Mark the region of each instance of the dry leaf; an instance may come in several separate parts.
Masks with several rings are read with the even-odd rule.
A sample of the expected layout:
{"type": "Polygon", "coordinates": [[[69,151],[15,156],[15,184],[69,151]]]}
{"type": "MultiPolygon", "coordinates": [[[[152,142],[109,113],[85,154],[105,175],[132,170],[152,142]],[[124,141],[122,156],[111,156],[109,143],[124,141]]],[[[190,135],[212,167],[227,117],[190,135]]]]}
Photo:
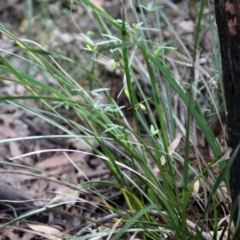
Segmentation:
{"type": "Polygon", "coordinates": [[[9,239],[17,240],[21,240],[21,238],[17,235],[19,234],[15,233],[14,229],[6,228],[4,228],[2,232],[2,234],[8,238],[9,239]]]}
{"type": "Polygon", "coordinates": [[[79,191],[75,190],[72,190],[68,187],[54,182],[50,182],[49,189],[54,189],[54,193],[56,193],[57,194],[56,199],[66,203],[70,206],[75,204],[79,197],[79,191]]]}
{"type": "Polygon", "coordinates": [[[105,0],[92,0],[92,4],[93,2],[97,7],[102,8],[104,4],[105,0]]]}
{"type": "Polygon", "coordinates": [[[197,193],[199,193],[200,185],[200,181],[198,180],[194,183],[193,188],[193,190],[194,194],[200,198],[199,194],[197,193]]]}
{"type": "Polygon", "coordinates": [[[30,240],[34,239],[35,235],[32,233],[28,232],[24,232],[24,234],[21,238],[21,240],[30,240]]]}
{"type": "MultiPolygon", "coordinates": [[[[61,184],[54,182],[50,182],[49,187],[50,191],[52,189],[54,189],[54,193],[56,193],[57,194],[56,199],[58,199],[67,204],[67,208],[75,204],[79,197],[79,191],[70,189],[70,188],[61,184]]],[[[64,178],[67,179],[72,182],[77,182],[77,179],[75,171],[74,170],[72,171],[67,173],[61,176],[64,178]]]]}
{"type": "Polygon", "coordinates": [[[177,133],[176,136],[176,137],[170,145],[169,148],[169,153],[171,156],[179,144],[180,141],[183,135],[181,133],[177,133]]]}
{"type": "Polygon", "coordinates": [[[183,32],[184,33],[193,33],[194,31],[195,24],[194,23],[192,20],[183,20],[185,21],[181,21],[178,25],[178,26],[183,32]]]}
{"type": "Polygon", "coordinates": [[[27,225],[30,229],[35,231],[37,232],[41,232],[47,235],[53,236],[57,237],[62,235],[62,232],[58,229],[48,226],[40,224],[31,224],[27,223],[27,225]]]}
{"type": "Polygon", "coordinates": [[[2,125],[0,127],[0,133],[6,137],[14,137],[12,138],[17,137],[19,136],[18,132],[15,131],[6,124],[2,125]]]}
{"type": "MultiPolygon", "coordinates": [[[[181,133],[177,133],[176,136],[176,137],[173,141],[169,146],[169,153],[170,157],[172,155],[179,144],[182,137],[182,134],[181,133]]],[[[155,166],[153,170],[153,173],[156,177],[159,172],[159,170],[157,166],[155,166]]],[[[166,162],[166,160],[164,156],[162,156],[161,159],[161,163],[163,166],[166,162]]]]}
{"type": "Polygon", "coordinates": [[[19,146],[17,142],[13,141],[9,143],[9,146],[10,152],[13,157],[15,156],[19,156],[23,154],[23,152],[21,151],[19,146]]]}
{"type": "MultiPolygon", "coordinates": [[[[36,167],[43,169],[54,168],[56,168],[62,165],[66,165],[69,164],[69,161],[67,157],[63,154],[59,155],[55,155],[40,162],[36,164],[36,167]]],[[[68,155],[74,163],[75,162],[80,162],[85,163],[85,161],[81,156],[81,154],[78,154],[74,153],[72,154],[68,154],[68,155]]]]}

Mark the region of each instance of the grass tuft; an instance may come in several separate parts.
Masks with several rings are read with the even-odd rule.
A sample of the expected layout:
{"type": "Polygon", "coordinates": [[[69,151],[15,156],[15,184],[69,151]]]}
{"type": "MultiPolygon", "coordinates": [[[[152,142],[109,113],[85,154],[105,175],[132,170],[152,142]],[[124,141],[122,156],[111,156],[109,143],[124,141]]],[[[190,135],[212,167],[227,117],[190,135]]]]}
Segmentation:
{"type": "MultiPolygon", "coordinates": [[[[228,171],[233,159],[226,162],[228,156],[222,149],[197,98],[203,94],[199,87],[207,88],[204,94],[212,100],[205,108],[217,111],[216,116],[220,117],[218,111],[219,103],[213,99],[219,99],[219,95],[209,89],[206,76],[200,66],[198,57],[200,50],[199,41],[204,19],[203,15],[206,8],[206,1],[202,0],[197,15],[193,42],[190,48],[178,33],[161,5],[156,1],[147,4],[143,1],[136,1],[140,12],[137,12],[133,1],[124,1],[121,7],[121,19],[115,19],[90,0],[72,1],[70,13],[82,39],[81,54],[90,55],[93,62],[89,68],[75,59],[52,51],[33,40],[21,39],[0,24],[0,32],[10,41],[14,42],[16,52],[1,50],[0,61],[1,79],[24,87],[26,93],[21,95],[1,94],[0,100],[13,105],[44,120],[62,131],[61,139],[73,137],[90,148],[88,153],[98,157],[114,179],[110,181],[88,179],[80,184],[71,182],[71,189],[84,189],[93,195],[98,207],[113,218],[111,224],[83,217],[89,224],[75,235],[72,239],[90,239],[101,237],[108,239],[126,239],[133,235],[141,239],[203,239],[224,239],[230,228],[218,224],[223,217],[219,207],[221,205],[227,217],[230,212],[229,205],[221,188],[223,182],[229,187],[228,171]],[[99,63],[107,65],[104,58],[121,78],[117,84],[117,94],[111,94],[115,84],[105,84],[112,79],[104,79],[94,71],[99,63]],[[71,9],[75,6],[80,6],[91,18],[99,32],[92,34],[90,29],[84,30],[78,24],[71,9]],[[24,63],[46,78],[50,78],[54,84],[39,80],[36,75],[15,66],[11,58],[17,58],[20,63],[24,63]],[[121,193],[121,203],[112,201],[101,194],[98,189],[109,187],[121,193]],[[74,76],[77,70],[84,72],[84,77],[90,82],[89,86],[83,87],[74,76]],[[166,41],[162,29],[167,27],[179,48],[166,41]],[[185,72],[190,65],[191,74],[185,79],[180,79],[176,73],[185,72]],[[198,136],[205,142],[205,150],[211,153],[206,157],[201,151],[198,136]],[[62,113],[61,108],[73,113],[74,119],[62,113]],[[129,7],[135,22],[128,22],[129,7]],[[66,71],[64,66],[72,66],[73,73],[66,71]],[[214,166],[220,170],[217,177],[213,172],[214,166]],[[33,100],[37,106],[28,105],[28,100],[33,100]],[[151,18],[155,20],[156,26],[150,26],[151,18]],[[176,110],[180,108],[184,114],[180,116],[176,110]],[[97,226],[106,226],[101,230],[96,230],[97,226]],[[192,163],[191,158],[196,159],[196,165],[192,163]],[[125,99],[121,105],[120,98],[125,99]],[[217,237],[221,231],[221,238],[217,237]],[[153,39],[154,34],[158,36],[153,39]]],[[[69,190],[53,199],[44,207],[21,216],[3,225],[5,227],[30,216],[57,206],[62,196],[70,194],[72,190],[69,190]]],[[[10,141],[23,141],[34,137],[16,138],[10,141]]],[[[49,135],[45,138],[57,138],[58,136],[49,135]]],[[[168,5],[177,7],[168,1],[168,5]]],[[[35,136],[39,139],[45,136],[35,136]]],[[[0,141],[6,143],[9,139],[0,141]]],[[[31,171],[39,171],[35,168],[31,171]]]]}

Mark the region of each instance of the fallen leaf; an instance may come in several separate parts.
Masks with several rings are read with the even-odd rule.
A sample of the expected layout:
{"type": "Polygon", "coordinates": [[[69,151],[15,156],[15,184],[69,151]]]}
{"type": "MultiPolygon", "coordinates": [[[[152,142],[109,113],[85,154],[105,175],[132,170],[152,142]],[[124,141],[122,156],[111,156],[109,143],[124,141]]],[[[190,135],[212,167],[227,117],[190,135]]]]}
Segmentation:
{"type": "Polygon", "coordinates": [[[180,141],[183,135],[180,133],[178,133],[177,132],[176,137],[173,141],[169,146],[169,153],[171,156],[179,144],[180,141]]]}
{"type": "MultiPolygon", "coordinates": [[[[52,182],[49,183],[49,190],[54,189],[54,192],[57,196],[51,201],[56,201],[61,200],[61,201],[66,203],[68,208],[73,205],[75,204],[79,197],[79,191],[70,189],[70,188],[66,186],[52,181],[52,182]]],[[[68,179],[73,182],[77,182],[76,175],[74,171],[71,171],[73,172],[62,176],[63,178],[68,179]]]]}
{"type": "MultiPolygon", "coordinates": [[[[172,155],[179,144],[181,139],[183,135],[181,133],[177,133],[176,136],[176,137],[173,141],[169,146],[169,153],[170,157],[172,155]]],[[[159,172],[159,170],[157,166],[156,164],[153,170],[153,173],[156,177],[159,172]]],[[[162,156],[160,160],[161,160],[161,164],[164,165],[166,162],[166,160],[164,156],[162,156]]]]}
{"type": "Polygon", "coordinates": [[[200,200],[199,192],[200,186],[200,181],[198,180],[194,183],[193,187],[193,191],[195,194],[196,195],[199,197],[200,200]]]}
{"type": "Polygon", "coordinates": [[[47,235],[53,236],[57,237],[62,235],[62,232],[58,229],[48,226],[40,224],[31,224],[27,223],[27,225],[30,229],[35,231],[37,232],[41,232],[47,235]]]}
{"type": "MultiPolygon", "coordinates": [[[[55,155],[40,162],[36,164],[36,167],[43,169],[54,168],[56,168],[62,165],[66,165],[69,164],[69,161],[67,157],[63,154],[59,155],[55,155]]],[[[68,155],[74,163],[75,162],[80,162],[85,163],[85,161],[81,156],[81,154],[78,154],[74,153],[72,154],[68,154],[68,155]]]]}
{"type": "Polygon", "coordinates": [[[21,151],[19,146],[17,142],[13,141],[12,140],[9,144],[9,149],[12,156],[19,156],[23,154],[23,152],[21,151]]]}
{"type": "Polygon", "coordinates": [[[183,20],[185,21],[181,21],[178,25],[178,26],[183,32],[184,33],[193,33],[194,31],[195,24],[194,23],[192,20],[183,20]]]}
{"type": "Polygon", "coordinates": [[[12,138],[17,137],[19,136],[18,132],[15,131],[6,124],[2,125],[0,127],[0,133],[4,135],[6,137],[14,137],[12,138]]]}
{"type": "Polygon", "coordinates": [[[102,8],[104,4],[105,0],[92,0],[93,5],[94,4],[98,7],[102,8]]]}
{"type": "Polygon", "coordinates": [[[7,239],[21,240],[21,238],[17,235],[19,234],[15,233],[14,229],[6,228],[4,228],[2,232],[3,235],[6,236],[7,239]]]}

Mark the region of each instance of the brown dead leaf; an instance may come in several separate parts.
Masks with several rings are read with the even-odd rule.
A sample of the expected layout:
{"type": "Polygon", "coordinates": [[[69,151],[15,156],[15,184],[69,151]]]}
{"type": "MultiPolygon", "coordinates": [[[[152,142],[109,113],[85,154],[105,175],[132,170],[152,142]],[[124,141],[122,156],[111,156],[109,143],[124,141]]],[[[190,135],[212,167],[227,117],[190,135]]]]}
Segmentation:
{"type": "MultiPolygon", "coordinates": [[[[176,136],[176,137],[173,141],[169,146],[169,153],[170,157],[172,155],[179,144],[181,139],[183,135],[181,133],[177,133],[176,136]]],[[[154,175],[155,175],[156,177],[159,172],[159,170],[157,166],[155,166],[153,170],[154,175]]],[[[166,160],[164,156],[163,157],[162,155],[161,160],[162,165],[164,165],[166,162],[166,160]]]]}
{"type": "Polygon", "coordinates": [[[21,151],[19,146],[17,142],[13,141],[12,140],[9,144],[9,148],[11,155],[11,156],[15,157],[13,156],[19,156],[23,154],[23,152],[21,151]]]}
{"type": "Polygon", "coordinates": [[[200,185],[200,181],[198,180],[194,183],[193,187],[193,191],[196,196],[200,199],[199,193],[200,185]]]}
{"type": "Polygon", "coordinates": [[[11,137],[15,138],[13,137],[17,137],[19,136],[18,132],[13,130],[13,129],[8,126],[8,124],[3,124],[5,125],[1,125],[0,128],[0,133],[6,137],[11,137]]]}
{"type": "MultiPolygon", "coordinates": [[[[54,189],[54,193],[57,194],[56,199],[67,203],[67,208],[75,204],[79,197],[79,191],[75,190],[72,190],[68,187],[58,183],[54,182],[50,182],[49,185],[49,190],[54,189]]],[[[61,176],[64,178],[69,180],[73,182],[77,182],[77,180],[76,173],[73,171],[61,176]]]]}
{"type": "Polygon", "coordinates": [[[27,223],[27,225],[31,230],[35,230],[34,231],[43,233],[47,235],[57,237],[62,235],[62,232],[58,229],[48,226],[40,224],[31,224],[27,223]]]}
{"type": "MultiPolygon", "coordinates": [[[[13,227],[14,228],[9,227],[7,227],[3,229],[0,232],[1,234],[5,236],[5,238],[13,240],[29,240],[33,239],[35,235],[32,233],[24,231],[24,229],[17,229],[13,227]],[[21,235],[20,232],[18,230],[22,231],[21,232],[21,235]]],[[[2,237],[1,239],[3,239],[2,237]]]]}
{"type": "MultiPolygon", "coordinates": [[[[69,161],[67,157],[63,154],[59,155],[55,155],[40,162],[36,164],[36,167],[43,169],[56,168],[60,166],[69,164],[69,161]]],[[[81,156],[81,154],[71,153],[73,154],[68,154],[68,155],[74,163],[75,162],[80,162],[85,163],[85,161],[81,156]]]]}
{"type": "Polygon", "coordinates": [[[21,239],[18,235],[14,230],[15,229],[7,228],[9,227],[3,229],[2,233],[5,237],[6,235],[8,239],[21,240],[21,239]]]}
{"type": "Polygon", "coordinates": [[[183,135],[180,133],[178,133],[177,132],[176,137],[173,141],[169,146],[169,153],[171,156],[179,144],[180,141],[183,135]]]}
{"type": "Polygon", "coordinates": [[[228,203],[232,203],[231,195],[230,194],[225,183],[224,184],[223,180],[219,186],[219,188],[222,194],[224,199],[226,199],[228,203]]]}
{"type": "Polygon", "coordinates": [[[186,33],[193,33],[194,31],[195,24],[194,23],[192,20],[185,20],[180,22],[179,22],[178,26],[181,30],[181,32],[186,33]]]}
{"type": "Polygon", "coordinates": [[[102,8],[104,4],[105,0],[92,0],[92,4],[93,2],[97,7],[102,8]]]}
{"type": "Polygon", "coordinates": [[[64,165],[62,165],[58,167],[51,170],[51,173],[56,175],[60,175],[66,171],[68,171],[68,168],[64,165]]]}
{"type": "Polygon", "coordinates": [[[32,233],[28,232],[24,232],[24,234],[21,238],[21,240],[30,240],[34,239],[34,236],[36,236],[32,233]]]}
{"type": "Polygon", "coordinates": [[[67,203],[68,207],[72,205],[76,205],[75,204],[79,197],[79,191],[75,190],[72,190],[65,186],[61,185],[59,185],[55,192],[58,193],[59,196],[63,196],[61,198],[62,201],[67,203]]]}
{"type": "MultiPolygon", "coordinates": [[[[172,155],[180,142],[181,138],[182,138],[182,134],[181,133],[177,133],[176,136],[176,137],[169,146],[168,148],[169,152],[169,155],[172,156],[172,155]]],[[[161,160],[162,165],[164,165],[166,162],[166,160],[164,156],[163,157],[162,155],[161,160]]],[[[153,171],[154,173],[154,170],[158,172],[159,172],[159,170],[157,166],[156,165],[153,171]]]]}

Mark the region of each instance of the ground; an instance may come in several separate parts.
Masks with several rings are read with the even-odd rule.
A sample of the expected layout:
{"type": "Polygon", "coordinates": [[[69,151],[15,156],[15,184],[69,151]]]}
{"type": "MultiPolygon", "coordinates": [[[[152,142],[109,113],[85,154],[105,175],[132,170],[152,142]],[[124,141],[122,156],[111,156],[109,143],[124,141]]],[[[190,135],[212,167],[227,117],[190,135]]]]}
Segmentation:
{"type": "MultiPolygon", "coordinates": [[[[90,149],[85,144],[75,140],[75,138],[49,138],[48,136],[63,135],[64,131],[52,125],[49,121],[45,121],[29,111],[22,110],[21,106],[2,101],[0,111],[0,136],[1,140],[0,149],[0,191],[1,206],[0,216],[2,225],[33,210],[44,208],[45,211],[29,216],[27,220],[15,223],[11,227],[0,229],[3,239],[57,239],[53,236],[81,236],[88,231],[94,231],[97,227],[94,223],[86,223],[85,218],[109,223],[116,215],[107,215],[101,208],[101,203],[90,190],[79,189],[74,183],[83,183],[90,179],[115,181],[102,161],[93,154],[89,156],[90,149]],[[47,208],[52,204],[56,204],[56,208],[47,208]],[[32,136],[38,136],[35,140],[32,136]]],[[[101,41],[92,17],[86,14],[85,10],[79,6],[65,1],[36,1],[0,0],[0,21],[7,29],[20,38],[31,39],[42,45],[47,50],[73,59],[91,70],[102,79],[104,86],[111,88],[112,95],[120,105],[127,104],[126,99],[117,97],[122,86],[120,73],[111,68],[111,64],[104,59],[100,59],[104,64],[95,64],[91,54],[87,54],[83,49],[85,45],[79,31],[79,27],[83,32],[93,32],[95,42],[101,41]]],[[[164,7],[166,14],[171,21],[177,33],[183,40],[184,46],[190,48],[194,35],[196,12],[193,6],[186,1],[182,0],[174,3],[164,3],[158,0],[159,6],[164,7]]],[[[199,64],[200,73],[209,78],[209,91],[217,91],[215,79],[216,73],[208,58],[213,49],[210,31],[204,24],[200,33],[199,42],[201,50],[196,57],[199,64]]],[[[12,41],[2,34],[0,41],[3,55],[7,57],[16,68],[20,68],[51,86],[56,84],[50,76],[44,76],[35,69],[25,64],[9,52],[20,54],[12,41]]],[[[184,47],[179,44],[166,24],[161,24],[165,44],[178,49],[183,54],[178,60],[169,53],[168,57],[173,69],[177,64],[181,65],[180,58],[187,62],[184,52],[184,47]]],[[[121,16],[120,0],[94,0],[93,2],[117,19],[121,16]]],[[[59,58],[59,63],[64,65],[65,70],[84,88],[91,89],[95,87],[80,70],[75,71],[72,65],[65,65],[63,60],[59,58]]],[[[20,95],[26,94],[26,89],[21,85],[13,81],[9,81],[1,77],[1,94],[20,95]]],[[[123,198],[120,190],[104,186],[96,190],[103,196],[110,201],[121,203],[123,198]]],[[[183,66],[180,73],[176,68],[175,75],[186,82],[191,80],[191,68],[183,66]]],[[[84,124],[71,110],[62,106],[58,108],[64,116],[80,124],[84,124]]],[[[182,121],[186,122],[186,113],[176,97],[175,105],[182,121]]],[[[206,156],[212,157],[199,133],[199,145],[206,156]]],[[[214,118],[210,118],[215,135],[219,135],[219,122],[214,118]]],[[[37,100],[27,100],[27,105],[32,107],[41,108],[37,100]]],[[[134,22],[130,6],[127,6],[127,22],[134,22]]],[[[155,16],[150,16],[149,20],[152,28],[157,28],[157,23],[154,19],[155,16]]],[[[148,94],[150,86],[142,79],[143,90],[148,94]]],[[[131,116],[125,112],[126,116],[134,128],[134,122],[131,116]]],[[[204,107],[208,99],[200,98],[201,103],[204,107]]],[[[158,33],[153,31],[151,39],[157,38],[158,33]]],[[[90,140],[91,144],[99,147],[96,142],[90,140]]],[[[62,124],[61,119],[53,119],[62,124]]],[[[136,8],[141,19],[140,9],[136,8]]],[[[143,63],[139,55],[139,64],[143,63]]],[[[22,100],[21,104],[26,104],[26,100],[22,100]]],[[[205,11],[206,16],[212,13],[205,11]]],[[[204,89],[203,85],[197,86],[204,89]]]]}

